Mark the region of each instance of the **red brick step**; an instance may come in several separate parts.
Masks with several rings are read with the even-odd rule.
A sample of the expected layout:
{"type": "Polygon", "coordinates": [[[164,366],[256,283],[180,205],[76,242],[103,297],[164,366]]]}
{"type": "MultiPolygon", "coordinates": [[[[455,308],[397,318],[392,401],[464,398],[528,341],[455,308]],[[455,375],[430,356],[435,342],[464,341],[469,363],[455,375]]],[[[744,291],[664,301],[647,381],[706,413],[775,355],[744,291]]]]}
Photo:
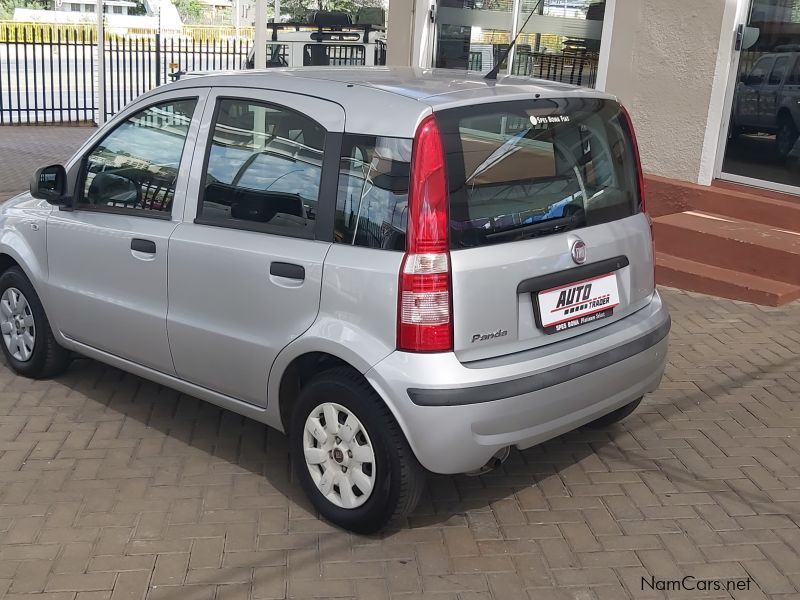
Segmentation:
{"type": "Polygon", "coordinates": [[[690,211],[657,217],[654,221],[654,236],[658,252],[739,273],[796,285],[800,285],[800,234],[767,225],[754,223],[708,213],[690,211]]]}
{"type": "Polygon", "coordinates": [[[779,306],[800,298],[800,286],[751,275],[657,252],[656,257],[656,278],[660,284],[692,291],[769,306],[779,306]]]}

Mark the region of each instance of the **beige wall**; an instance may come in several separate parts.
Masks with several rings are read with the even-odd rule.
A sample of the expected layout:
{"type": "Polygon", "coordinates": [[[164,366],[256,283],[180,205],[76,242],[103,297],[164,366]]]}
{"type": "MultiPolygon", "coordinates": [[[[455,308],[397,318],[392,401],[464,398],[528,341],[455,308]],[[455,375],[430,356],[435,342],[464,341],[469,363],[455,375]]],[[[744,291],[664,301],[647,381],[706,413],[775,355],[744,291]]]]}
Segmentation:
{"type": "Polygon", "coordinates": [[[738,4],[738,0],[616,0],[605,90],[618,96],[631,112],[637,131],[645,172],[708,185],[712,178],[724,108],[738,4]]]}
{"type": "Polygon", "coordinates": [[[411,62],[412,20],[415,0],[390,0],[387,18],[387,64],[395,66],[409,66],[411,62]]]}

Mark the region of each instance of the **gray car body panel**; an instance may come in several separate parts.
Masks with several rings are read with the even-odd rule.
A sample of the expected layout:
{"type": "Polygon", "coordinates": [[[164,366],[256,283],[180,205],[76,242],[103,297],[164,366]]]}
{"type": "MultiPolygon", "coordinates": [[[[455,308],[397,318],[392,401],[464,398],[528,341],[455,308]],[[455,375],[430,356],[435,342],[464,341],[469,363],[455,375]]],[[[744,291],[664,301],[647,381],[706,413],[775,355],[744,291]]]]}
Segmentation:
{"type": "Polygon", "coordinates": [[[666,338],[646,348],[641,341],[668,327],[669,316],[653,286],[653,259],[647,217],[641,214],[611,223],[535,239],[451,252],[455,341],[453,353],[413,354],[396,351],[398,275],[404,253],[210,226],[194,222],[215,101],[219,97],[244,97],[286,105],[316,118],[328,131],[411,138],[426,115],[458,106],[542,97],[602,97],[606,94],[554,83],[508,78],[491,81],[429,70],[329,68],[193,75],[143,95],[88,140],[66,166],[71,183],[77,180],[81,157],[122,119],[165,98],[200,97],[184,150],[172,213],[166,220],[80,211],[66,213],[24,194],[0,207],[0,251],[21,264],[40,294],[59,343],[82,353],[283,430],[278,399],[282,378],[294,361],[310,353],[329,353],[364,374],[396,418],[422,465],[434,471],[450,474],[479,468],[503,446],[527,447],[601,416],[656,388],[665,364],[666,338]],[[617,271],[622,304],[613,317],[572,332],[543,336],[532,321],[531,294],[516,292],[520,281],[573,268],[568,249],[578,236],[589,245],[589,263],[623,255],[630,263],[617,271]],[[481,389],[523,389],[512,383],[546,375],[558,384],[506,398],[454,406],[415,405],[408,392],[447,390],[450,405],[460,395],[479,398],[481,389]],[[92,263],[90,244],[71,237],[91,225],[106,232],[106,266],[97,258],[98,275],[78,272],[77,258],[92,263]],[[131,262],[127,241],[138,232],[158,239],[158,253],[169,262],[131,262]],[[302,285],[269,275],[270,261],[301,262],[307,269],[302,285]],[[112,332],[84,332],[96,313],[119,322],[112,332]],[[475,332],[508,327],[509,335],[476,345],[470,342],[475,332]],[[61,256],[47,258],[47,230],[52,227],[61,256]],[[217,318],[214,311],[234,286],[230,312],[217,318]],[[571,364],[582,364],[583,375],[563,379],[571,364]],[[230,361],[214,364],[215,353],[224,353],[230,361]],[[149,348],[143,334],[157,339],[149,348]],[[625,357],[607,365],[609,356],[625,357]]]}

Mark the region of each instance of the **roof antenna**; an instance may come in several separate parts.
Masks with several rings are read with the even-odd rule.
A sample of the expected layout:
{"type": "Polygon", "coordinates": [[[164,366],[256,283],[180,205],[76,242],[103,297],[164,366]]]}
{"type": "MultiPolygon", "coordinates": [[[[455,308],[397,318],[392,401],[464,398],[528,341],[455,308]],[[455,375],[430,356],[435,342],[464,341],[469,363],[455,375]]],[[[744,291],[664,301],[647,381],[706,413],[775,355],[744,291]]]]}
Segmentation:
{"type": "Polygon", "coordinates": [[[519,36],[531,18],[544,0],[538,0],[537,4],[533,8],[530,13],[505,52],[493,67],[484,77],[484,79],[493,80],[497,80],[497,75],[502,64],[508,57],[519,36]]]}

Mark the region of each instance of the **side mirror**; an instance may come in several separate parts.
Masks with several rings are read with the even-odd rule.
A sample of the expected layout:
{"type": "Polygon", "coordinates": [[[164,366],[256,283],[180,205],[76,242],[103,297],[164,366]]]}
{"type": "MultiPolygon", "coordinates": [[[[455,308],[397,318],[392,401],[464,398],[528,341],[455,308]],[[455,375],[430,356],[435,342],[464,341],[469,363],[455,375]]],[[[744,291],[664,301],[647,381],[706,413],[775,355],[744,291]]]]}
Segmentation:
{"type": "Polygon", "coordinates": [[[35,172],[30,185],[30,193],[35,198],[45,200],[49,203],[55,205],[63,205],[69,199],[66,198],[67,176],[65,168],[61,165],[50,165],[52,166],[42,167],[35,172]]]}

